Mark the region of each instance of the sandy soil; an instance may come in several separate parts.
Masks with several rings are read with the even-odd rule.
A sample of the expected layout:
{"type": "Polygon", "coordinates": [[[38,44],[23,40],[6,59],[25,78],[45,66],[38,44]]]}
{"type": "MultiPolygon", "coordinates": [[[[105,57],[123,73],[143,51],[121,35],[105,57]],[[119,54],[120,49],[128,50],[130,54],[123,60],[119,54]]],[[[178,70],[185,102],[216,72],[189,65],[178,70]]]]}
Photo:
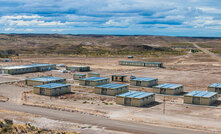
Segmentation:
{"type": "Polygon", "coordinates": [[[22,93],[26,91],[30,91],[33,89],[31,88],[25,88],[22,86],[20,86],[25,84],[20,84],[16,83],[14,84],[1,84],[0,87],[0,96],[3,96],[9,99],[8,101],[15,103],[17,103],[21,104],[22,93]]]}

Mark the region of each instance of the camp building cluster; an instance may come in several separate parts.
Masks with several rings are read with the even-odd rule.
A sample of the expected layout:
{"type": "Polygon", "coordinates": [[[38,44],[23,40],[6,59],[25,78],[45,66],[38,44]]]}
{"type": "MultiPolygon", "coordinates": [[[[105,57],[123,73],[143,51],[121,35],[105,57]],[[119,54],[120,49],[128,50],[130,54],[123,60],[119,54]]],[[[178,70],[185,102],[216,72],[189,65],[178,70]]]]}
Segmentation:
{"type": "MultiPolygon", "coordinates": [[[[155,102],[155,94],[172,95],[182,95],[184,92],[184,86],[180,84],[165,83],[159,84],[157,78],[144,77],[130,78],[130,86],[148,87],[152,89],[152,93],[148,92],[144,92],[136,91],[129,90],[129,84],[121,84],[128,81],[126,75],[111,75],[109,79],[109,77],[101,77],[100,73],[90,72],[90,66],[66,66],[66,69],[73,72],[77,71],[78,73],[73,73],[73,80],[78,81],[80,86],[89,86],[94,87],[94,93],[104,95],[116,96],[116,104],[141,107],[139,106],[145,106],[151,103],[155,102]],[[88,72],[87,75],[79,72],[88,72]],[[110,83],[111,82],[117,82],[119,83],[110,83]]],[[[56,96],[69,93],[71,92],[71,85],[67,83],[66,78],[47,76],[45,77],[41,77],[26,79],[25,83],[29,86],[33,86],[33,92],[36,94],[50,96],[56,96]]],[[[221,83],[215,83],[208,86],[208,91],[193,91],[183,95],[184,103],[190,104],[205,105],[211,105],[217,101],[218,97],[218,93],[221,94],[221,83]]],[[[1,67],[0,72],[3,74],[17,74],[35,72],[49,71],[57,68],[55,64],[31,64],[33,65],[28,65],[5,67],[1,67]]],[[[119,61],[119,65],[150,67],[163,67],[163,64],[159,62],[148,62],[126,61],[119,61]]],[[[61,65],[58,66],[61,67],[61,65]]]]}

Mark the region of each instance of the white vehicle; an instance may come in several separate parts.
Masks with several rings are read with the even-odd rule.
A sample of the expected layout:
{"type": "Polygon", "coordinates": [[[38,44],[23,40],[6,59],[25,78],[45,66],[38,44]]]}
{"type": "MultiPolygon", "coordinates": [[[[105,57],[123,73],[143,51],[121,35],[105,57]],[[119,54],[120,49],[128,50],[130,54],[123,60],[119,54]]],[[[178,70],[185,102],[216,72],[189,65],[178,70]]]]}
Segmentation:
{"type": "Polygon", "coordinates": [[[55,66],[60,67],[65,67],[65,65],[63,64],[58,64],[55,66]]]}
{"type": "Polygon", "coordinates": [[[62,73],[68,73],[68,71],[66,70],[61,70],[62,73]]]}

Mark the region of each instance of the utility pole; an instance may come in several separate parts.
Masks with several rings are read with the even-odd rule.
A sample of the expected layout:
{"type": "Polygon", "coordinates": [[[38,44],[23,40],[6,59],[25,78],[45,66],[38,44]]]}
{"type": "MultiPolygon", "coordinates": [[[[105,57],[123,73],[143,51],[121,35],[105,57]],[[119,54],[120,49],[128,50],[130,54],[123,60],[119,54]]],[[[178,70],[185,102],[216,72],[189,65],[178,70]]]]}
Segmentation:
{"type": "Polygon", "coordinates": [[[163,114],[165,114],[165,106],[166,100],[164,95],[163,104],[163,114]]]}

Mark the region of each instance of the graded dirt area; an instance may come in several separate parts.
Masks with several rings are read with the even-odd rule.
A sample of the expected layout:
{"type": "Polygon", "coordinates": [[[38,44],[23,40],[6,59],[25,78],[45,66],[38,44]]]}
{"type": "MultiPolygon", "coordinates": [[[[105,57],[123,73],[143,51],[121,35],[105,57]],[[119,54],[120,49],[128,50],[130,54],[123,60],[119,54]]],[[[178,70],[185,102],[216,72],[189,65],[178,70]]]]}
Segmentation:
{"type": "Polygon", "coordinates": [[[116,134],[114,133],[123,134],[129,134],[127,133],[109,130],[107,130],[104,128],[96,126],[84,124],[72,123],[67,121],[63,121],[55,120],[47,118],[41,116],[37,116],[32,114],[22,113],[24,112],[18,112],[0,109],[0,118],[3,119],[7,119],[14,120],[12,121],[16,124],[24,124],[28,123],[33,126],[38,128],[45,129],[49,129],[57,131],[69,132],[73,132],[85,134],[89,133],[92,134],[116,134]]]}
{"type": "MultiPolygon", "coordinates": [[[[43,106],[47,108],[58,108],[66,110],[74,110],[107,118],[131,122],[156,125],[170,127],[175,127],[198,130],[202,130],[209,133],[221,133],[221,129],[220,125],[221,119],[221,110],[220,99],[215,106],[199,106],[183,104],[183,96],[166,96],[166,111],[163,115],[163,103],[164,95],[156,95],[156,103],[149,106],[140,108],[136,107],[129,107],[115,104],[115,97],[104,96],[93,94],[93,87],[84,87],[78,86],[78,81],[72,81],[72,72],[66,73],[62,73],[57,70],[53,71],[16,75],[12,77],[16,80],[40,76],[45,76],[49,75],[63,77],[67,78],[68,83],[72,83],[72,93],[67,95],[63,95],[59,97],[51,97],[36,95],[32,93],[27,93],[27,101],[19,101],[23,91],[31,91],[32,87],[25,86],[21,84],[6,84],[0,85],[0,95],[8,97],[10,101],[17,103],[25,103],[29,105],[34,105],[43,106]]],[[[157,58],[159,57],[147,58],[136,58],[132,60],[141,61],[160,61],[164,63],[164,68],[151,68],[145,67],[123,66],[118,65],[118,60],[129,60],[125,58],[98,58],[76,57],[56,57],[34,58],[25,58],[19,59],[26,63],[31,62],[48,63],[72,65],[89,65],[92,71],[99,73],[104,77],[109,77],[113,74],[122,74],[130,76],[133,75],[137,77],[153,77],[159,79],[159,84],[164,83],[168,83],[183,84],[185,92],[196,90],[207,90],[207,86],[213,83],[220,83],[221,71],[221,62],[202,53],[195,54],[190,54],[183,56],[157,58]]],[[[152,92],[152,88],[130,87],[131,90],[152,92]]],[[[0,78],[5,79],[12,76],[1,75],[0,78]]],[[[88,72],[82,72],[86,74],[88,72]]]]}
{"type": "Polygon", "coordinates": [[[132,60],[137,61],[159,61],[164,63],[165,68],[148,68],[142,67],[126,66],[122,66],[118,65],[118,61],[123,60],[131,60],[126,58],[99,58],[65,57],[60,57],[38,58],[24,58],[24,61],[30,61],[46,63],[62,64],[71,65],[89,65],[94,73],[95,72],[100,73],[102,77],[107,77],[113,74],[124,74],[129,76],[133,75],[137,77],[151,77],[158,78],[159,83],[175,83],[184,85],[186,91],[199,90],[207,90],[207,86],[213,83],[219,82],[218,78],[221,76],[221,62],[208,56],[208,55],[201,53],[197,53],[195,54],[190,54],[183,56],[172,57],[168,57],[156,58],[158,57],[150,58],[136,58],[132,60]]]}

